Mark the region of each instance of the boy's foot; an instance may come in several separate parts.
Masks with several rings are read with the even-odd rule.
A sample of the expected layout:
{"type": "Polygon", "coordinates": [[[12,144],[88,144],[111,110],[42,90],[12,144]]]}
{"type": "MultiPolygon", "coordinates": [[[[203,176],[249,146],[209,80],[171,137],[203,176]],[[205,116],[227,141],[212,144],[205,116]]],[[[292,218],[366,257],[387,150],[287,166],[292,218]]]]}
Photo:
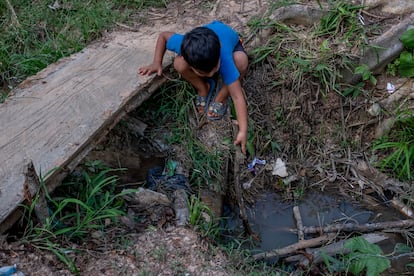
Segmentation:
{"type": "Polygon", "coordinates": [[[219,120],[223,118],[227,111],[228,106],[227,102],[225,103],[215,102],[213,101],[209,106],[207,116],[207,118],[214,121],[215,120],[219,120]]]}
{"type": "MultiPolygon", "coordinates": [[[[227,100],[226,98],[224,102],[220,102],[216,101],[217,94],[215,97],[213,101],[209,104],[207,113],[207,117],[209,120],[213,120],[213,121],[222,119],[226,113],[227,112],[228,104],[228,98],[227,100]]],[[[217,92],[215,93],[219,93],[221,89],[222,83],[220,79],[217,86],[217,92]]]]}
{"type": "Polygon", "coordinates": [[[197,95],[195,104],[196,106],[197,112],[200,114],[204,113],[205,109],[207,105],[207,97],[203,96],[197,95]]]}
{"type": "Polygon", "coordinates": [[[197,95],[195,103],[197,111],[200,114],[202,114],[206,112],[206,107],[208,107],[210,100],[214,93],[215,87],[216,85],[214,80],[209,78],[208,80],[207,78],[208,88],[209,90],[207,96],[205,96],[197,95]]]}

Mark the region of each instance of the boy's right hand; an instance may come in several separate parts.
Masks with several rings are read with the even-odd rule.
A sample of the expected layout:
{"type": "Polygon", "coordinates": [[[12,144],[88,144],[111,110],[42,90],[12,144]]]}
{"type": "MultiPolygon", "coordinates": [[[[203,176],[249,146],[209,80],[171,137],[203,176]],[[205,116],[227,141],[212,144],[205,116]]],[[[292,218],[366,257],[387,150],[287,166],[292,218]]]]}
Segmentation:
{"type": "Polygon", "coordinates": [[[141,75],[149,76],[150,75],[153,73],[157,73],[158,76],[161,76],[162,74],[162,65],[152,64],[150,65],[144,66],[138,69],[138,73],[141,75]]]}

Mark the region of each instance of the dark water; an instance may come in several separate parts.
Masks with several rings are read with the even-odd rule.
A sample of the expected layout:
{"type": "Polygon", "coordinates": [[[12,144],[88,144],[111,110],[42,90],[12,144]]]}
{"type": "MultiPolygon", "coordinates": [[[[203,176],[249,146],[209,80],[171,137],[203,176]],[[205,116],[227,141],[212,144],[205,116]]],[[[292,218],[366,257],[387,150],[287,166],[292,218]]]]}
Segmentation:
{"type": "MultiPolygon", "coordinates": [[[[286,246],[297,242],[297,235],[286,229],[296,229],[296,222],[294,218],[293,211],[294,206],[292,202],[283,201],[280,195],[274,193],[270,193],[263,196],[255,205],[248,209],[248,218],[255,233],[259,234],[261,240],[256,249],[260,251],[265,251],[286,246]]],[[[326,195],[319,193],[309,193],[297,203],[299,207],[304,226],[321,226],[338,222],[344,223],[348,222],[367,223],[373,214],[372,212],[355,206],[341,199],[330,195],[326,195]]]]}
{"type": "MultiPolygon", "coordinates": [[[[284,201],[282,197],[275,193],[266,193],[258,200],[254,206],[247,207],[247,214],[249,223],[254,233],[258,235],[261,239],[253,249],[253,253],[257,253],[287,246],[298,242],[298,238],[296,233],[291,231],[296,229],[296,221],[293,214],[294,203],[290,201],[284,201]]],[[[383,206],[379,209],[377,205],[374,212],[370,210],[352,203],[347,198],[315,192],[310,192],[305,195],[297,204],[300,210],[303,226],[324,226],[335,223],[357,223],[362,224],[376,221],[376,217],[381,213],[381,221],[389,221],[397,219],[405,219],[393,209],[383,206]]],[[[390,254],[393,250],[396,243],[404,243],[404,239],[395,235],[389,234],[390,239],[384,241],[379,244],[385,254],[390,254]]],[[[237,212],[233,212],[228,218],[226,227],[231,231],[238,233],[243,232],[243,227],[238,217],[237,212]]],[[[414,275],[414,274],[405,274],[407,271],[405,265],[411,261],[404,259],[392,261],[392,267],[391,271],[398,274],[404,272],[404,275],[414,275]]]]}

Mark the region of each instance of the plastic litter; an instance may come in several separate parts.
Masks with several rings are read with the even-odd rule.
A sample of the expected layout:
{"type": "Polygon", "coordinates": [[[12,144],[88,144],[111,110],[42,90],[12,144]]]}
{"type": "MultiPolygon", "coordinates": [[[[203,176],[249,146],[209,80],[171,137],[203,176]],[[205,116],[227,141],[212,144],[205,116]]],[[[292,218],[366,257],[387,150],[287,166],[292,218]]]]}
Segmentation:
{"type": "Polygon", "coordinates": [[[17,266],[15,263],[14,265],[8,266],[0,267],[0,276],[24,276],[24,273],[17,271],[17,266]]]}
{"type": "Polygon", "coordinates": [[[395,92],[395,85],[394,85],[391,83],[387,83],[387,89],[388,93],[392,94],[393,93],[395,92]]]}
{"type": "Polygon", "coordinates": [[[252,162],[248,164],[248,167],[249,171],[254,172],[252,173],[256,174],[256,170],[255,167],[257,164],[262,165],[266,165],[266,160],[262,160],[255,157],[252,162]]]}
{"type": "Polygon", "coordinates": [[[13,266],[5,266],[0,268],[0,276],[7,276],[11,275],[17,271],[17,266],[15,265],[11,265],[13,266]]]}
{"type": "Polygon", "coordinates": [[[172,175],[170,171],[168,174],[164,174],[161,167],[158,166],[148,170],[146,179],[146,183],[145,187],[151,190],[156,191],[160,191],[173,192],[176,190],[182,189],[187,192],[191,192],[186,178],[183,174],[176,173],[172,175]]]}

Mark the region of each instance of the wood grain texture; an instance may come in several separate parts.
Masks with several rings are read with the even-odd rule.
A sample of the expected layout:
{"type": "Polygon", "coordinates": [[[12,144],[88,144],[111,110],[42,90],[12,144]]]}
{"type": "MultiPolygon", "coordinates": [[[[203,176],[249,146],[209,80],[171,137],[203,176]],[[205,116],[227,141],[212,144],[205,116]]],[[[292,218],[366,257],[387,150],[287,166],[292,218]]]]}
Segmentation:
{"type": "MultiPolygon", "coordinates": [[[[14,90],[5,103],[0,105],[0,225],[25,198],[25,171],[28,164],[32,162],[38,175],[44,176],[49,172],[54,171],[46,178],[46,184],[56,174],[63,169],[70,169],[77,165],[87,153],[125,114],[138,106],[149,97],[161,83],[160,78],[154,76],[148,77],[138,76],[137,71],[138,67],[151,63],[156,37],[131,32],[113,33],[104,41],[97,42],[82,51],[51,65],[34,76],[30,77],[14,90]]],[[[171,65],[172,59],[167,55],[163,66],[171,65]]]]}

